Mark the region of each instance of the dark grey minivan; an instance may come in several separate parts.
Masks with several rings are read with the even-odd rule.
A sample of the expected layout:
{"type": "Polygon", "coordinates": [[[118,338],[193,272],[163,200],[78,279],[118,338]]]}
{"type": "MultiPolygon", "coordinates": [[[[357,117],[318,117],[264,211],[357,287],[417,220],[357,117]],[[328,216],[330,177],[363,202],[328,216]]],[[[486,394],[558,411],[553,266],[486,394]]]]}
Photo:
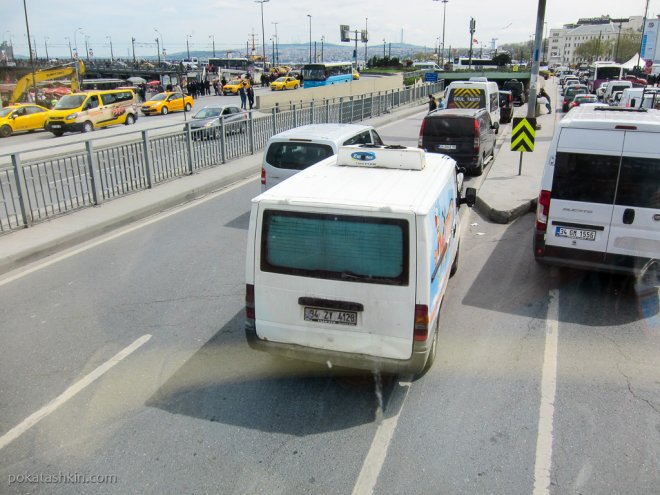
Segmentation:
{"type": "Polygon", "coordinates": [[[485,166],[494,154],[496,142],[496,132],[499,128],[499,123],[493,123],[488,112],[484,109],[447,109],[430,112],[423,120],[419,135],[418,146],[428,152],[445,154],[455,159],[458,164],[474,175],[482,175],[485,166]]]}

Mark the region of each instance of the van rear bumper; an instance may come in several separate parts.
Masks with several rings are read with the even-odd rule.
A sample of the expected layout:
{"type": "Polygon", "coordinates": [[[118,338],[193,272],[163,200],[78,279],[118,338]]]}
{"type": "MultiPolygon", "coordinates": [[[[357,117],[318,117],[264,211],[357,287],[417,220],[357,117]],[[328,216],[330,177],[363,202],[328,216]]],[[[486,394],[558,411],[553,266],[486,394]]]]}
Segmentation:
{"type": "Polygon", "coordinates": [[[644,269],[651,260],[647,258],[614,254],[546,245],[544,232],[536,231],[534,238],[534,254],[537,261],[543,264],[603,272],[627,275],[638,277],[643,273],[644,269]]]}
{"type": "Polygon", "coordinates": [[[307,347],[301,345],[268,341],[259,338],[253,322],[246,321],[245,326],[246,339],[251,348],[257,350],[284,357],[319,363],[330,363],[334,366],[390,373],[410,373],[417,374],[422,372],[431,348],[431,338],[426,342],[413,342],[413,350],[411,358],[407,360],[402,360],[387,358],[383,358],[362,354],[357,354],[307,347]]]}

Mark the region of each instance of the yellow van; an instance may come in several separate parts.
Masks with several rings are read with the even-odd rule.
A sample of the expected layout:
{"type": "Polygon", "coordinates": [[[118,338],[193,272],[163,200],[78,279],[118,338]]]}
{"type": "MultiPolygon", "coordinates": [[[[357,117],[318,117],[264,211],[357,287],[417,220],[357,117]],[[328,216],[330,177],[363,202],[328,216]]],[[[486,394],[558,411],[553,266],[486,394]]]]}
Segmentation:
{"type": "Polygon", "coordinates": [[[95,129],[118,124],[132,125],[138,119],[138,108],[135,93],[130,89],[119,89],[117,90],[99,90],[70,94],[61,98],[53,109],[49,112],[45,127],[47,131],[51,132],[56,136],[60,136],[65,132],[89,132],[95,129]]]}

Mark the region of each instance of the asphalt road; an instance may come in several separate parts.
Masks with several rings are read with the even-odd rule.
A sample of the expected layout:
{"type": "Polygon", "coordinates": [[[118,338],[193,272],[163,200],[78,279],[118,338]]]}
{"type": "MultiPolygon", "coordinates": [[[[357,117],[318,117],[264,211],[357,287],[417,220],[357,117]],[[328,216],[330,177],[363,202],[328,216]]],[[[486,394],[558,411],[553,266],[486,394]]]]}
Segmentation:
{"type": "MultiPolygon", "coordinates": [[[[630,279],[536,266],[531,251],[532,214],[509,225],[489,224],[474,211],[465,212],[459,272],[451,281],[441,313],[441,336],[436,363],[427,375],[410,383],[406,377],[371,377],[276,359],[248,348],[243,335],[244,265],[249,203],[260,187],[256,178],[111,235],[0,280],[0,493],[227,493],[246,494],[367,493],[472,494],[655,493],[660,483],[660,332],[657,293],[639,295],[630,279]],[[108,483],[82,483],[90,475],[112,476],[108,483]]],[[[386,142],[415,139],[421,114],[379,130],[386,142]]]]}

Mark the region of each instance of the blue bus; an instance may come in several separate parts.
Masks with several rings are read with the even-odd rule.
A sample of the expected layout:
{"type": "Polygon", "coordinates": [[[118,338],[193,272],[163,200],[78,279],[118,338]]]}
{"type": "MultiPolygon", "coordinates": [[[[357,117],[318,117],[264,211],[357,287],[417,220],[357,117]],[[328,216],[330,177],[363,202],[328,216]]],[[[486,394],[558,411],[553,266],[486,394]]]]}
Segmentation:
{"type": "Polygon", "coordinates": [[[302,67],[303,83],[305,88],[331,85],[339,83],[349,82],[353,80],[353,67],[351,62],[337,62],[335,63],[320,63],[306,64],[302,67]]]}

